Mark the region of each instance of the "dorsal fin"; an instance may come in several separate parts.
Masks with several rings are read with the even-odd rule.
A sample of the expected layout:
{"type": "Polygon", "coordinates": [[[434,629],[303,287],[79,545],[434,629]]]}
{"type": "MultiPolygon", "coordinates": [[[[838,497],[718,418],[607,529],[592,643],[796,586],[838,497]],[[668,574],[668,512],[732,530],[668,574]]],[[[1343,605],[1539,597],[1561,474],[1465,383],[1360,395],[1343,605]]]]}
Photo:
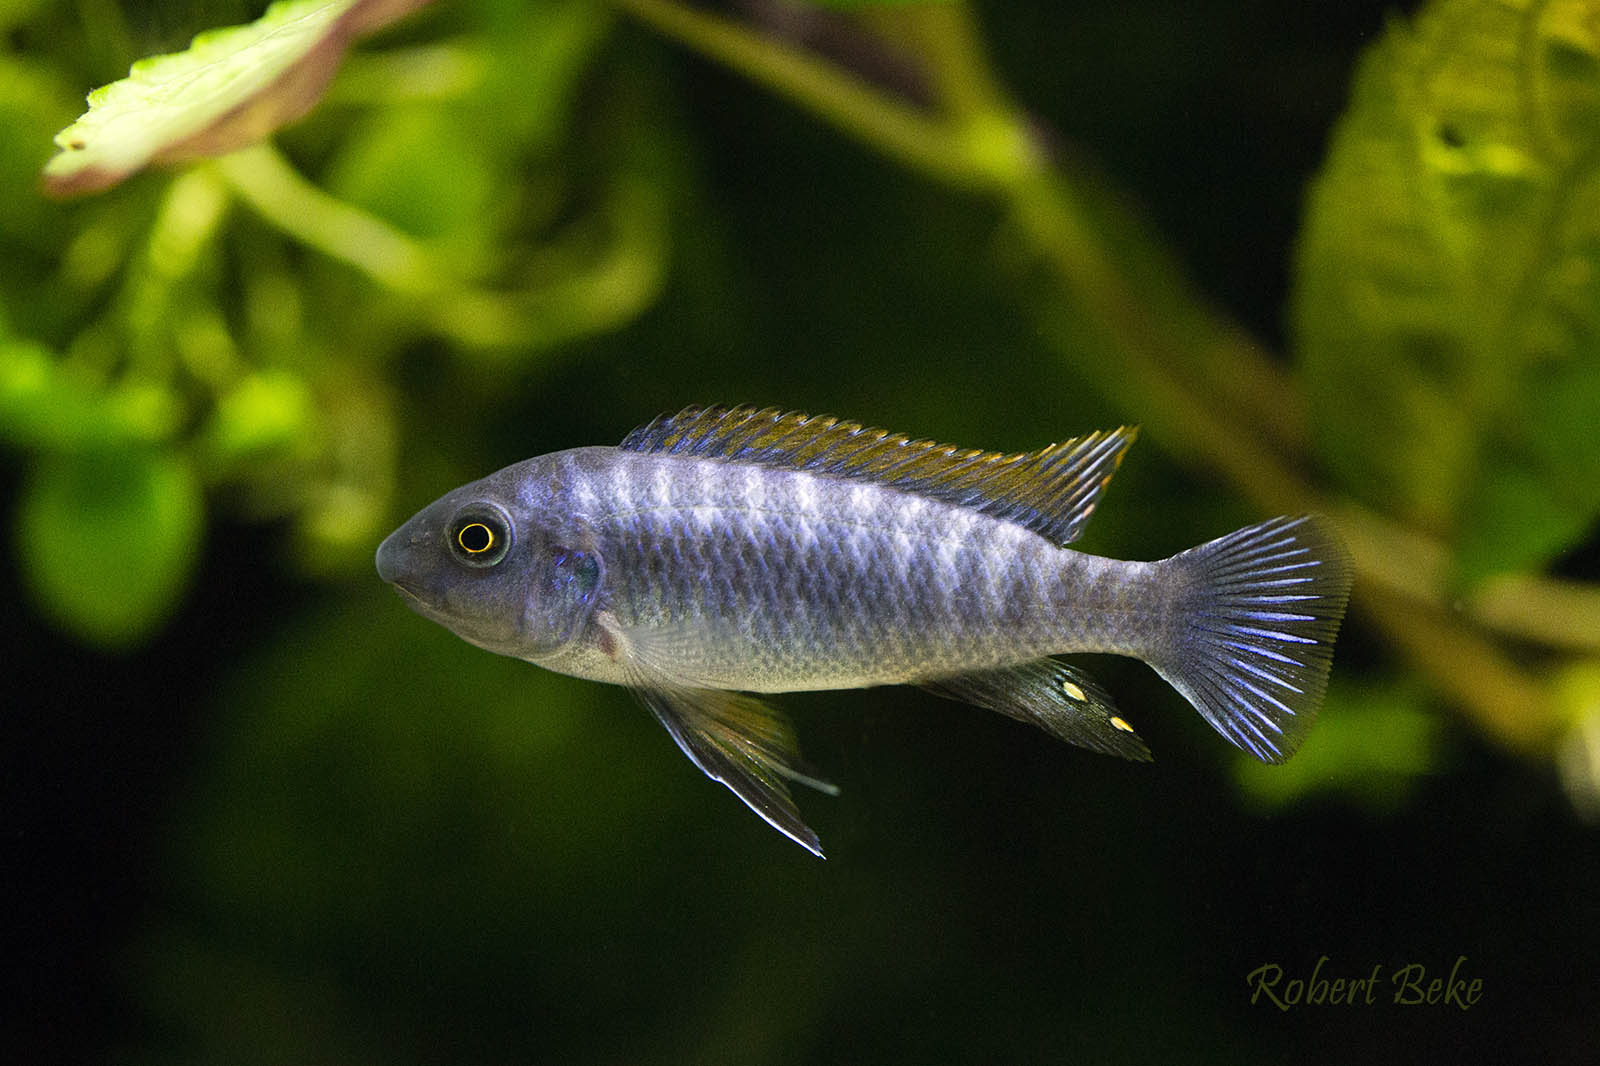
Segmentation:
{"type": "Polygon", "coordinates": [[[919,440],[827,416],[814,416],[772,408],[691,406],[673,415],[662,416],[630,433],[619,446],[624,450],[723,459],[878,483],[1012,521],[1060,545],[1076,539],[1137,431],[1123,426],[1054,444],[1034,452],[1006,454],[919,440]]]}

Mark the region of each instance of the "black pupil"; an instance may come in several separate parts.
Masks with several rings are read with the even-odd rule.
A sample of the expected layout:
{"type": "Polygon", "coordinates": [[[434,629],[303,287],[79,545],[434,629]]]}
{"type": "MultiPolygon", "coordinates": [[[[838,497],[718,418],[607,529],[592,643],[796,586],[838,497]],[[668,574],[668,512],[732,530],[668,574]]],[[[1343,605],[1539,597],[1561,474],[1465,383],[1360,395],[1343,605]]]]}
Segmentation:
{"type": "Polygon", "coordinates": [[[463,550],[471,554],[480,554],[489,550],[495,544],[495,536],[492,530],[482,522],[472,522],[462,527],[458,535],[458,542],[463,550]]]}

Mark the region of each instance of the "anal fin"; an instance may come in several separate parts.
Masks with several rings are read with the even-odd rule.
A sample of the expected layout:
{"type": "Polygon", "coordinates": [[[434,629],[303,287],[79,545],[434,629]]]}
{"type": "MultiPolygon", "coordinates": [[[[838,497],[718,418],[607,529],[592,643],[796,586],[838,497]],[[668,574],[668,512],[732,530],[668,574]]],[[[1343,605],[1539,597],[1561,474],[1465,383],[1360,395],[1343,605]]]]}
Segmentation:
{"type": "Polygon", "coordinates": [[[1087,674],[1061,661],[1045,658],[1016,666],[979,671],[923,682],[920,686],[936,695],[982,707],[1034,725],[1063,741],[1099,752],[1139,761],[1149,761],[1152,757],[1147,747],[1116,709],[1110,695],[1087,674]]]}

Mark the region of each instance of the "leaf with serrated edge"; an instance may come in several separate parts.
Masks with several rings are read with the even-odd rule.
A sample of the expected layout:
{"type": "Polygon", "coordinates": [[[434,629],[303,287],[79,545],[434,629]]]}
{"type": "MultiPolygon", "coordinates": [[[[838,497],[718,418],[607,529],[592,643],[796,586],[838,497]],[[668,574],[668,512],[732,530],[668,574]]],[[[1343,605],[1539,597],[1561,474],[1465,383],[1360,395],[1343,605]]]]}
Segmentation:
{"type": "Polygon", "coordinates": [[[1536,568],[1582,535],[1600,513],[1600,465],[1594,461],[1593,428],[1600,423],[1600,67],[1600,30],[1592,4],[1574,0],[1435,0],[1412,22],[1397,20],[1364,60],[1347,110],[1311,194],[1297,264],[1294,322],[1319,453],[1350,492],[1453,541],[1457,578],[1464,585],[1495,571],[1536,568]]]}
{"type": "Polygon", "coordinates": [[[127,78],[91,92],[88,112],[54,138],[61,151],[45,165],[42,186],[51,195],[64,196],[102,191],[150,164],[223,154],[256,142],[306,113],[320,99],[352,39],[425,5],[430,0],[278,0],[254,23],[211,31],[197,36],[187,51],[151,57],[134,63],[127,78]]]}

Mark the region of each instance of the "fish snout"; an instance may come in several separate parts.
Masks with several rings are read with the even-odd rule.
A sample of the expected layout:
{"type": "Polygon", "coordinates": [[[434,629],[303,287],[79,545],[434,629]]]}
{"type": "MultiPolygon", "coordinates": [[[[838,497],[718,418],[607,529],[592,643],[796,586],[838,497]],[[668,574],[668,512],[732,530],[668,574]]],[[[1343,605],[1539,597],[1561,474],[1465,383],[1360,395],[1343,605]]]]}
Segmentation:
{"type": "Polygon", "coordinates": [[[393,532],[380,543],[375,554],[375,565],[380,578],[391,585],[396,585],[416,573],[417,567],[415,558],[419,540],[426,540],[425,534],[420,537],[414,534],[404,526],[393,532]]]}

